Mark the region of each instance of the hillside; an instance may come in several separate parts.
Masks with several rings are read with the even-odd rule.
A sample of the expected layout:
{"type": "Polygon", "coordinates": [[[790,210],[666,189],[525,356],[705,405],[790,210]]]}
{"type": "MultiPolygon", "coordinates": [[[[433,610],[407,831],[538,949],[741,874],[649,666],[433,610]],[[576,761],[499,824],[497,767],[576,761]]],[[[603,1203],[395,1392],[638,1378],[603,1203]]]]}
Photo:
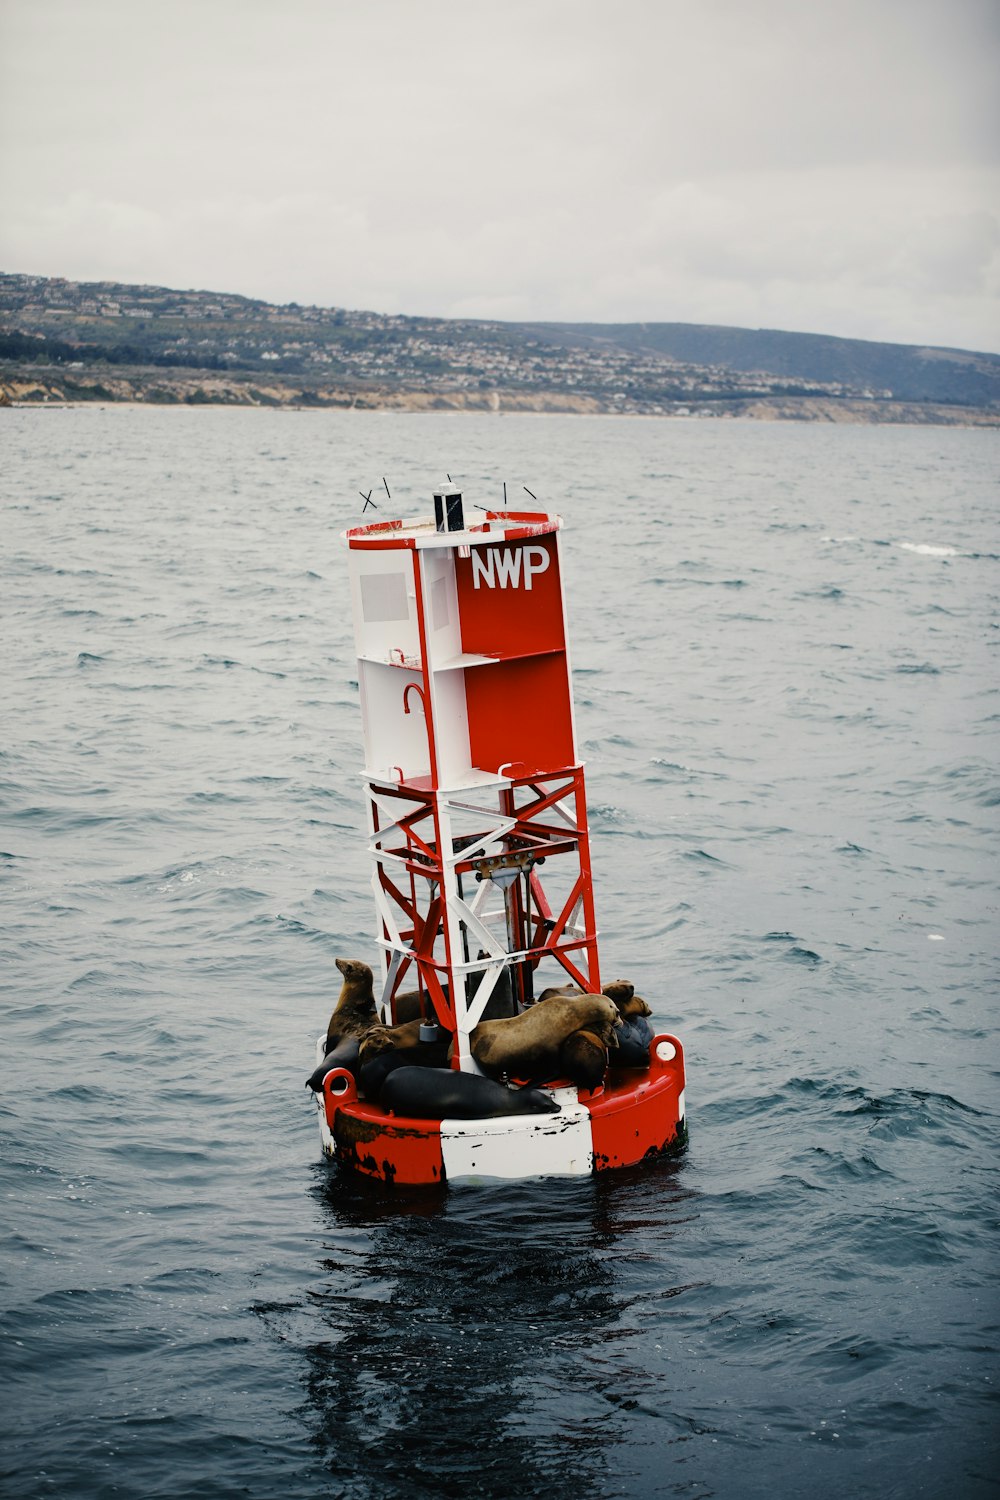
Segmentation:
{"type": "Polygon", "coordinates": [[[1000,356],[781,332],[682,324],[526,324],[405,317],[293,304],[280,306],[229,294],[0,274],[0,400],[28,403],[94,400],[410,409],[551,410],[659,415],[701,415],[846,421],[901,421],[1000,424],[1000,356]]]}

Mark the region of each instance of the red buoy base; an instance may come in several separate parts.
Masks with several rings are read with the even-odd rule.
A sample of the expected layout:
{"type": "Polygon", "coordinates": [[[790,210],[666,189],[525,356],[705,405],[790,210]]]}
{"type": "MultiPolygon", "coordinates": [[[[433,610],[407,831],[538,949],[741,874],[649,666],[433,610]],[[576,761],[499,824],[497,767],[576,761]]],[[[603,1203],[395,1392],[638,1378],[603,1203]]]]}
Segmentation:
{"type": "Polygon", "coordinates": [[[392,1184],[418,1185],[584,1175],[636,1164],[682,1148],[686,1140],[683,1049],[678,1038],[662,1033],[651,1040],[647,1069],[609,1070],[604,1087],[591,1092],[556,1082],[545,1086],[560,1108],[553,1114],[529,1114],[480,1119],[419,1119],[397,1116],[358,1096],[355,1080],[347,1070],[335,1069],[325,1076],[321,1093],[316,1095],[323,1151],[347,1169],[392,1184]]]}

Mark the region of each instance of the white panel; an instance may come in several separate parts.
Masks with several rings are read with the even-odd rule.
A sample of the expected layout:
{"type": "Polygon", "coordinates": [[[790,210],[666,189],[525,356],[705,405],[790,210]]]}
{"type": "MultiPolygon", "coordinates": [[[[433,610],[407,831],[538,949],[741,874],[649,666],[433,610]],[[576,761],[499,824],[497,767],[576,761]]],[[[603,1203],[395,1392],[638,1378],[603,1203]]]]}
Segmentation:
{"type": "Polygon", "coordinates": [[[445,578],[440,576],[431,586],[431,627],[434,632],[446,631],[451,623],[453,616],[451,605],[451,591],[445,578]]]}
{"type": "Polygon", "coordinates": [[[461,638],[453,550],[446,551],[419,553],[419,560],[425,604],[425,633],[429,665],[438,668],[461,654],[461,638]]]}
{"type": "Polygon", "coordinates": [[[454,787],[462,784],[471,767],[471,759],[464,671],[434,673],[431,680],[432,710],[436,730],[439,782],[442,787],[454,787]]]}
{"type": "Polygon", "coordinates": [[[553,1095],[563,1106],[558,1114],[517,1116],[480,1120],[445,1120],[441,1122],[441,1146],[447,1180],[522,1179],[536,1177],[589,1175],[593,1169],[593,1145],[589,1110],[575,1101],[575,1090],[559,1090],[553,1095]]]}
{"type": "Polygon", "coordinates": [[[406,658],[419,659],[419,633],[416,615],[412,552],[404,549],[369,552],[353,549],[349,553],[353,611],[357,655],[383,660],[406,658]]]}
{"type": "Polygon", "coordinates": [[[385,774],[396,766],[405,777],[427,775],[430,765],[430,756],[423,705],[417,692],[409,694],[410,714],[404,713],[403,694],[408,684],[423,681],[418,673],[362,660],[359,664],[359,683],[366,752],[366,768],[369,772],[385,774]]]}
{"type": "Polygon", "coordinates": [[[407,582],[406,572],[401,571],[383,574],[362,574],[360,578],[362,610],[362,617],[365,624],[380,622],[407,620],[411,616],[406,588],[407,582]]]}

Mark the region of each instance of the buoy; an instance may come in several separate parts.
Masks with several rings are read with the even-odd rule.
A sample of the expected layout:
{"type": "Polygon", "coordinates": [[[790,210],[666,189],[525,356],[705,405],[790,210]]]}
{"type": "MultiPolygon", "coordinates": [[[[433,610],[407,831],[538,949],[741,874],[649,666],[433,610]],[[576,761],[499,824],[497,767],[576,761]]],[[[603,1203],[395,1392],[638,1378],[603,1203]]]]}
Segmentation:
{"type": "Polygon", "coordinates": [[[627,1049],[616,1067],[614,1045],[603,1083],[591,1058],[578,1074],[590,1088],[559,1078],[509,1080],[545,1090],[553,1108],[508,1106],[492,1086],[451,1084],[448,1072],[478,1075],[472,1036],[481,1021],[522,1015],[547,986],[567,986],[596,996],[601,990],[584,768],[577,753],[560,548],[561,517],[541,511],[480,510],[471,524],[457,486],[435,494],[432,515],[359,524],[342,535],[347,547],[365,759],[363,775],[381,980],[374,993],[383,1024],[412,1019],[414,988],[427,1045],[446,1043],[451,1068],[415,1071],[389,1088],[386,1069],[377,1070],[380,1091],[368,1099],[352,1072],[318,1042],[314,1076],[322,1149],[346,1168],[395,1184],[580,1175],[631,1164],[680,1148],[686,1139],[683,1048],[677,1038],[626,1020],[627,1049]],[[419,1099],[419,1116],[393,1112],[408,1098],[419,1099]],[[479,1098],[491,1114],[474,1115],[479,1098]],[[406,994],[405,1018],[394,1006],[406,994]]]}

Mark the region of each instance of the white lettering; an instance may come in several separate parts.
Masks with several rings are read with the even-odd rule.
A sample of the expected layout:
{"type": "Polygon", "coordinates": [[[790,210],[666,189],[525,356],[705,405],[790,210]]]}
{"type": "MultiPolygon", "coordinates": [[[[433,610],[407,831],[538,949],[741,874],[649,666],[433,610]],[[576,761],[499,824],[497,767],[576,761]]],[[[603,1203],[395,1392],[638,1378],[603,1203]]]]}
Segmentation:
{"type": "Polygon", "coordinates": [[[519,587],[523,567],[524,589],[531,590],[534,576],[547,570],[549,563],[549,552],[541,546],[529,546],[525,548],[482,549],[473,547],[471,555],[473,586],[478,590],[482,579],[491,590],[499,583],[500,588],[519,587]]]}
{"type": "Polygon", "coordinates": [[[532,586],[532,576],[543,572],[547,569],[549,562],[549,555],[546,549],[540,546],[530,546],[524,549],[524,566],[525,586],[529,591],[532,586]],[[537,560],[533,565],[532,561],[533,555],[537,560]]]}
{"type": "Polygon", "coordinates": [[[495,587],[494,570],[494,553],[490,551],[484,554],[481,548],[472,548],[471,555],[473,584],[475,589],[479,590],[481,578],[486,580],[490,588],[495,587]]]}
{"type": "Polygon", "coordinates": [[[520,581],[522,558],[522,549],[498,549],[496,553],[495,571],[501,588],[505,588],[509,585],[517,586],[520,581]]]}

